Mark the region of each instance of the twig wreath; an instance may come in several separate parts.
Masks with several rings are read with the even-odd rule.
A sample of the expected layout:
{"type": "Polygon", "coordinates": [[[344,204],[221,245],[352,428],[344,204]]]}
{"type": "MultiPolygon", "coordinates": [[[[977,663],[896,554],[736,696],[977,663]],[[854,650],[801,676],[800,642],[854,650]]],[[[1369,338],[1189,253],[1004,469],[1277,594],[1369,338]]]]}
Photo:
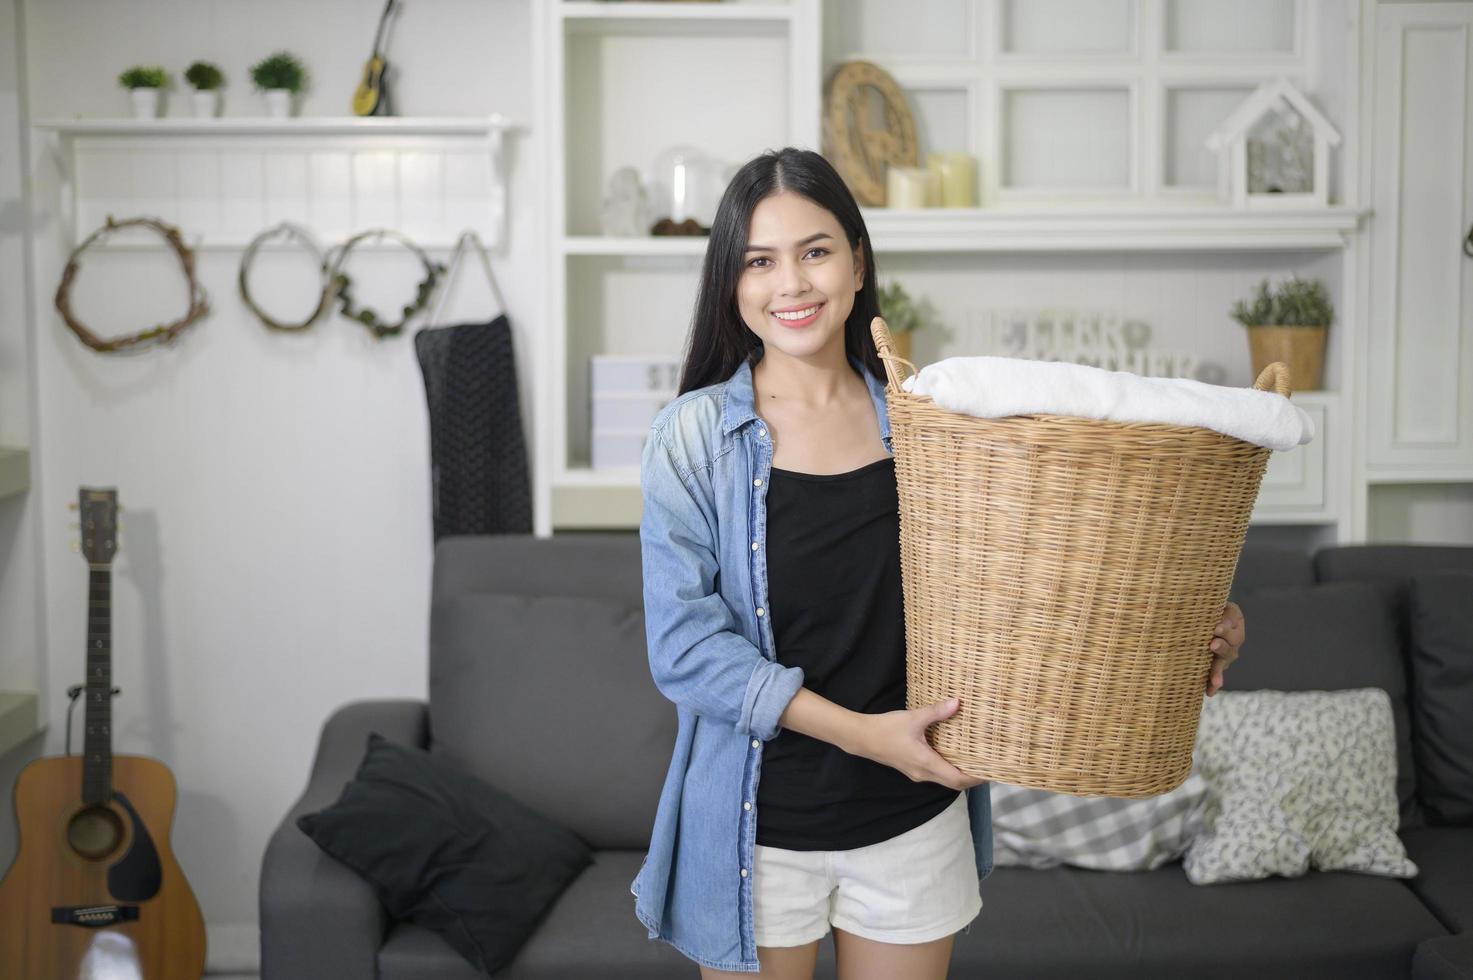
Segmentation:
{"type": "Polygon", "coordinates": [[[171,343],[182,330],[206,314],[210,308],[206,292],[195,277],[194,252],[184,244],[178,229],[156,218],[138,217],[116,222],[110,214],[105,225],[95,231],[72,252],[64,271],[55,298],[55,306],[70,329],[86,344],[93,349],[105,353],[122,351],[158,343],[171,343]],[[80,267],[80,255],[103,236],[129,226],[145,227],[157,232],[165,239],[178,257],[189,287],[190,305],[184,317],[167,324],[157,325],[131,335],[103,339],[79,321],[71,311],[69,291],[80,267]]]}
{"type": "Polygon", "coordinates": [[[334,297],[333,283],[327,279],[327,258],[310,233],[305,229],[289,221],[285,221],[260,233],[246,247],[242,255],[238,277],[239,290],[242,300],[249,310],[268,328],[279,331],[288,332],[303,330],[312,325],[329,307],[334,297]],[[283,323],[275,320],[264,312],[255,302],[250,294],[248,284],[248,272],[258,249],[264,241],[283,234],[289,239],[293,239],[305,245],[317,259],[321,284],[316,307],[307,319],[298,323],[283,323]]]}
{"type": "Polygon", "coordinates": [[[420,247],[407,237],[391,229],[372,229],[357,234],[331,249],[329,255],[336,253],[336,257],[330,260],[329,289],[336,294],[343,315],[364,325],[378,338],[395,335],[402,331],[406,323],[426,306],[445,267],[431,259],[420,247]],[[381,323],[376,312],[368,308],[359,309],[354,305],[350,291],[351,279],[342,271],[348,255],[354,247],[367,238],[393,238],[417,255],[425,268],[426,276],[419,284],[414,302],[403,307],[403,316],[397,323],[381,323]]]}

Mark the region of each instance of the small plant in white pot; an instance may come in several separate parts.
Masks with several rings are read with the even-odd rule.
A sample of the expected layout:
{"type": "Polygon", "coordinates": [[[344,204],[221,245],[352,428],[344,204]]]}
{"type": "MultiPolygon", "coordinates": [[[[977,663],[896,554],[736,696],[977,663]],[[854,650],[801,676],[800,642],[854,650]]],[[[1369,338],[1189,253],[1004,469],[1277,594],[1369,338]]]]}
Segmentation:
{"type": "Polygon", "coordinates": [[[306,70],[300,61],[289,52],[279,51],[265,58],[251,68],[251,77],[257,88],[265,92],[269,116],[276,118],[284,118],[292,115],[294,97],[304,89],[306,78],[306,70]]]}
{"type": "Polygon", "coordinates": [[[216,116],[219,108],[219,91],[223,83],[223,74],[216,64],[202,61],[195,61],[186,70],[184,77],[193,89],[192,98],[195,117],[208,118],[216,116]]]}
{"type": "Polygon", "coordinates": [[[119,74],[119,83],[130,92],[134,116],[138,118],[155,118],[160,114],[161,92],[168,85],[169,79],[167,72],[161,67],[133,66],[119,74]]]}

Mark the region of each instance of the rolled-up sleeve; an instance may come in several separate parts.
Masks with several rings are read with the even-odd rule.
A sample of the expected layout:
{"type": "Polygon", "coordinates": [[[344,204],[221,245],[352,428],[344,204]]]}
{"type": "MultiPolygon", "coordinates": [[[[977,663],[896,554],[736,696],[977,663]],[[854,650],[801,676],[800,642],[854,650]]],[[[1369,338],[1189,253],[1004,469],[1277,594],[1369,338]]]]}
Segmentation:
{"type": "Polygon", "coordinates": [[[719,560],[714,514],[704,506],[675,460],[662,428],[654,428],[645,443],[641,468],[642,512],[640,530],[648,656],[653,680],[664,697],[701,715],[731,724],[735,730],[766,741],[778,735],[780,716],[803,683],[804,671],[767,659],[755,645],[738,632],[734,614],[718,591],[719,560]]]}

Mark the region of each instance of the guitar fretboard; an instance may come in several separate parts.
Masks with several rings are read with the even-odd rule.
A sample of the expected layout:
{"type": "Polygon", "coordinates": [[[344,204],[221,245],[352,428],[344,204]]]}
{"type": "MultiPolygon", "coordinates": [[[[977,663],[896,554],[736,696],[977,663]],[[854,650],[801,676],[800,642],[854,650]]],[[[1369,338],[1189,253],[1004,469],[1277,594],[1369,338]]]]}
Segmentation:
{"type": "Polygon", "coordinates": [[[83,778],[83,800],[88,804],[101,804],[111,798],[112,785],[111,712],[112,687],[110,651],[111,569],[106,565],[91,565],[89,574],[85,700],[85,724],[83,778]]]}

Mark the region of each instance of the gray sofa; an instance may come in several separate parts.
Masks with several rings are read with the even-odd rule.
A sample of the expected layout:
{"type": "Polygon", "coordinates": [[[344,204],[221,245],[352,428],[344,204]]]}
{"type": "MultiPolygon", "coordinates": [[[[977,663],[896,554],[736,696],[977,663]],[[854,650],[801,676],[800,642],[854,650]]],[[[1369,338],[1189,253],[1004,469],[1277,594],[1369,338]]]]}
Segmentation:
{"type": "MultiPolygon", "coordinates": [[[[435,935],[408,923],[390,921],[366,882],[326,855],[294,825],[297,816],[334,801],[357,767],[370,731],[442,754],[576,831],[595,849],[595,862],[566,890],[502,976],[524,980],[695,977],[697,967],[665,942],[650,939],[634,915],[629,885],[640,867],[675,731],[675,709],[653,688],[645,658],[637,535],[613,534],[443,539],[434,558],[430,701],[358,701],[336,711],[322,731],[308,787],[270,839],[261,870],[260,910],[263,980],[382,977],[386,980],[448,980],[477,974],[435,935]]],[[[1232,593],[1246,611],[1249,632],[1242,658],[1227,674],[1228,689],[1386,687],[1397,707],[1404,839],[1422,874],[1408,881],[1341,872],[1205,887],[1189,885],[1178,862],[1140,874],[998,868],[984,884],[985,908],[971,933],[957,936],[950,976],[987,978],[1114,977],[1454,977],[1473,973],[1473,826],[1427,826],[1419,803],[1415,656],[1410,655],[1406,578],[1416,570],[1473,569],[1473,548],[1353,546],[1303,553],[1246,547],[1232,593]]],[[[834,976],[832,939],[821,945],[818,977],[834,976]]]]}

